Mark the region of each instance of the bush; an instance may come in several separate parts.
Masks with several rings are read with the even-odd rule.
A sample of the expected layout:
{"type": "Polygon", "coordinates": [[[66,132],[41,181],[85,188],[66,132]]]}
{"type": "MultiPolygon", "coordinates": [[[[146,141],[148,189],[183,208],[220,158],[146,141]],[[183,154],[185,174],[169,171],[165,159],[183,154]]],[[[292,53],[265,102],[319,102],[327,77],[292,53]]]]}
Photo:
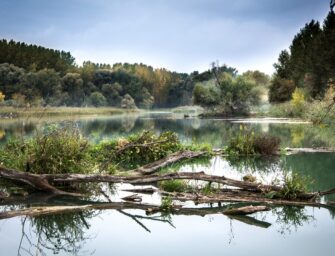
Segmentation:
{"type": "Polygon", "coordinates": [[[92,160],[89,153],[89,148],[90,146],[87,140],[82,138],[78,130],[71,128],[65,128],[61,129],[52,129],[44,135],[38,135],[34,138],[27,141],[10,141],[4,148],[0,150],[0,162],[7,167],[17,168],[17,169],[34,173],[42,174],[46,173],[50,174],[65,173],[84,173],[91,172],[93,167],[92,160]]]}
{"type": "Polygon", "coordinates": [[[256,136],[254,140],[254,152],[262,155],[272,155],[278,153],[280,144],[281,141],[279,137],[268,135],[258,135],[260,136],[256,136]]]}
{"type": "Polygon", "coordinates": [[[302,177],[295,173],[289,174],[288,173],[284,175],[284,184],[283,188],[279,193],[279,197],[290,200],[295,199],[302,193],[306,193],[308,185],[311,183],[309,179],[304,177],[302,177]]]}
{"type": "Polygon", "coordinates": [[[228,146],[226,152],[230,155],[253,155],[257,154],[264,155],[271,155],[276,154],[279,150],[280,142],[280,138],[275,136],[267,135],[256,135],[251,131],[242,126],[241,125],[239,134],[229,140],[228,146]]]}
{"type": "Polygon", "coordinates": [[[231,155],[251,155],[255,154],[254,147],[254,133],[249,130],[248,130],[243,126],[241,124],[240,128],[240,132],[235,136],[229,140],[228,145],[226,152],[231,155]]]}
{"type": "Polygon", "coordinates": [[[176,134],[172,132],[163,132],[158,136],[149,131],[145,131],[142,133],[129,136],[126,138],[122,138],[108,142],[103,142],[95,147],[93,155],[97,157],[99,161],[107,166],[111,164],[116,164],[120,167],[127,169],[137,168],[138,167],[153,162],[162,158],[183,148],[176,134]]]}

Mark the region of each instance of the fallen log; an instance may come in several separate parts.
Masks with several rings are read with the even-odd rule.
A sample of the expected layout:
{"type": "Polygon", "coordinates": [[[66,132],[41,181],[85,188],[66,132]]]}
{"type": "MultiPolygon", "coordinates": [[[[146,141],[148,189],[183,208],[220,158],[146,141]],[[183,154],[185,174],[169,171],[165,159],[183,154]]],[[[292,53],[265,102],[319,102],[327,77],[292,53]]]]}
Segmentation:
{"type": "Polygon", "coordinates": [[[141,188],[127,189],[123,189],[122,191],[135,193],[146,194],[152,194],[158,191],[158,189],[156,188],[149,187],[147,188],[141,188]]]}
{"type": "Polygon", "coordinates": [[[44,176],[50,181],[54,183],[79,182],[98,182],[121,183],[127,183],[137,185],[145,184],[149,184],[161,181],[170,180],[176,180],[180,179],[185,180],[196,180],[205,181],[209,182],[216,183],[228,186],[241,188],[246,190],[262,192],[271,191],[280,191],[282,188],[279,186],[267,185],[245,181],[241,181],[227,178],[224,176],[209,175],[202,172],[179,172],[174,173],[169,173],[160,175],[156,174],[143,176],[142,175],[126,176],[105,175],[95,174],[88,175],[82,174],[45,174],[44,176]]]}
{"type": "Polygon", "coordinates": [[[160,169],[172,164],[183,160],[196,158],[205,155],[205,152],[204,152],[183,151],[177,152],[169,155],[166,157],[138,168],[131,171],[142,173],[140,174],[147,175],[152,174],[160,170],[160,169]]]}
{"type": "Polygon", "coordinates": [[[45,176],[46,175],[40,175],[23,172],[7,168],[0,166],[0,177],[2,177],[10,180],[22,182],[33,187],[34,188],[38,190],[47,192],[52,193],[58,195],[81,196],[80,194],[75,193],[71,193],[60,190],[50,184],[45,176]]]}
{"type": "Polygon", "coordinates": [[[140,202],[142,201],[142,197],[137,195],[138,194],[135,194],[128,196],[121,198],[121,199],[125,201],[140,202]]]}
{"type": "Polygon", "coordinates": [[[285,151],[289,154],[307,153],[335,153],[335,148],[320,147],[316,148],[291,148],[287,147],[286,149],[285,147],[285,151]]]}
{"type": "MultiPolygon", "coordinates": [[[[59,214],[80,212],[88,210],[116,210],[137,209],[146,211],[148,215],[156,213],[162,211],[158,205],[153,205],[140,203],[130,202],[108,202],[106,203],[96,203],[81,205],[75,205],[41,206],[31,207],[23,209],[10,211],[0,212],[0,219],[4,219],[21,216],[27,216],[34,217],[47,215],[54,214],[59,214]],[[154,211],[150,211],[150,209],[154,209],[154,211]]],[[[193,215],[204,216],[210,214],[215,214],[222,213],[223,210],[227,209],[227,207],[215,207],[207,208],[209,207],[199,208],[192,208],[176,206],[171,208],[171,214],[180,215],[193,215]]]]}
{"type": "Polygon", "coordinates": [[[243,193],[239,194],[234,191],[233,193],[229,192],[221,193],[210,195],[187,193],[167,193],[172,199],[182,201],[180,202],[191,201],[198,203],[198,204],[228,202],[250,203],[257,204],[263,204],[269,206],[308,206],[321,208],[334,209],[334,206],[331,205],[308,200],[292,200],[274,199],[270,199],[265,197],[260,194],[251,194],[247,195],[243,193]]]}
{"type": "MultiPolygon", "coordinates": [[[[38,190],[48,192],[56,195],[83,196],[76,193],[71,193],[60,190],[50,184],[68,183],[91,182],[124,183],[135,184],[148,184],[166,180],[175,180],[179,179],[188,180],[197,180],[211,182],[221,184],[230,187],[236,187],[242,189],[237,191],[231,190],[230,194],[228,193],[215,195],[215,198],[205,197],[199,197],[198,194],[189,194],[186,198],[192,198],[188,200],[210,202],[215,202],[228,200],[232,201],[251,202],[255,201],[260,202],[266,201],[271,203],[271,200],[259,195],[248,197],[241,195],[241,191],[263,194],[272,191],[280,191],[283,187],[271,185],[267,185],[245,181],[241,181],[227,178],[223,176],[208,175],[203,172],[190,172],[170,173],[159,175],[155,174],[151,175],[119,176],[95,174],[88,175],[82,174],[47,174],[39,175],[22,172],[10,169],[4,167],[0,167],[0,177],[23,182],[30,185],[38,190]]],[[[296,201],[293,205],[300,203],[302,205],[307,205],[310,203],[315,206],[314,202],[317,196],[335,193],[335,189],[331,189],[323,192],[305,193],[301,193],[297,198],[305,201],[296,201]]],[[[275,203],[279,203],[289,204],[290,200],[279,200],[271,199],[275,203]]]]}
{"type": "Polygon", "coordinates": [[[246,215],[262,211],[267,211],[271,209],[267,206],[261,206],[263,205],[255,206],[252,205],[248,206],[242,207],[230,209],[223,211],[223,214],[228,215],[246,215]]]}

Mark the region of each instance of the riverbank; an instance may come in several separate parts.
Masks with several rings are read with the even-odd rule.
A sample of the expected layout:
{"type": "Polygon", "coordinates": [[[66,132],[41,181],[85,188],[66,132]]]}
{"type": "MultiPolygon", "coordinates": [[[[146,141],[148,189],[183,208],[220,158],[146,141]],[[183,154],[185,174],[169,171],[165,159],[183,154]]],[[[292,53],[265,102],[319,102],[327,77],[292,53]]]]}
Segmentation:
{"type": "Polygon", "coordinates": [[[55,116],[68,116],[91,115],[114,115],[126,113],[133,113],[138,112],[141,110],[133,109],[126,109],[107,107],[102,108],[88,107],[44,107],[19,108],[9,107],[0,107],[0,119],[9,119],[27,117],[37,117],[42,118],[40,117],[55,116]]]}

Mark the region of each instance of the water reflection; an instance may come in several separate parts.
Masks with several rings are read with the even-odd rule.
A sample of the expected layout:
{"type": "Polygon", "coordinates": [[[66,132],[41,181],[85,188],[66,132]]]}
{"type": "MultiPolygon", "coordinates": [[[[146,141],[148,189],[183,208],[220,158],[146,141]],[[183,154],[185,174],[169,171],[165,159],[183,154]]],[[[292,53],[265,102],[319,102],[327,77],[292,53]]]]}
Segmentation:
{"type": "MultiPolygon", "coordinates": [[[[206,236],[212,238],[214,243],[219,243],[222,249],[221,253],[236,243],[245,244],[243,237],[246,236],[256,247],[260,241],[252,235],[256,229],[268,236],[267,243],[274,244],[283,242],[282,238],[269,239],[269,235],[275,236],[275,233],[279,234],[287,241],[296,239],[292,234],[302,232],[310,225],[317,234],[321,232],[318,226],[318,221],[323,214],[325,210],[299,207],[277,207],[268,212],[255,214],[251,216],[225,216],[219,213],[229,205],[217,207],[202,205],[203,208],[192,208],[173,214],[147,216],[142,210],[123,210],[87,211],[74,213],[44,216],[28,218],[23,216],[19,222],[11,222],[1,223],[1,232],[11,229],[15,230],[16,250],[18,255],[49,255],[53,254],[68,255],[110,255],[114,252],[118,255],[132,255],[127,248],[118,245],[124,238],[125,232],[129,237],[129,243],[135,243],[131,239],[143,244],[137,248],[137,252],[142,255],[146,253],[145,244],[154,250],[162,252],[163,248],[158,248],[154,238],[167,239],[172,246],[177,244],[173,237],[167,238],[163,233],[174,234],[182,241],[178,243],[180,247],[185,240],[181,239],[180,235],[193,234],[194,238],[201,236],[206,241],[206,236]],[[227,235],[216,237],[207,231],[212,231],[215,227],[227,235]],[[96,244],[105,243],[102,251],[96,244]],[[147,239],[152,240],[151,245],[147,239]],[[149,236],[145,234],[153,234],[149,236]]],[[[14,248],[8,248],[5,243],[7,239],[2,239],[0,243],[4,253],[9,252],[3,255],[14,255],[14,248]]],[[[189,244],[189,252],[185,255],[192,255],[197,254],[198,243],[189,244]]],[[[243,252],[244,245],[234,249],[238,253],[243,252]]],[[[206,247],[209,253],[214,249],[210,246],[206,247]]],[[[170,248],[164,248],[165,253],[169,252],[170,248]]],[[[328,221],[329,225],[335,226],[334,224],[328,221]]],[[[305,255],[313,255],[308,253],[305,255]]]]}
{"type": "Polygon", "coordinates": [[[46,125],[55,124],[63,124],[70,121],[76,123],[85,136],[89,137],[92,141],[97,142],[107,138],[124,136],[132,133],[136,133],[145,130],[153,130],[159,132],[169,130],[176,132],[184,142],[210,143],[215,147],[221,147],[227,144],[227,140],[239,131],[241,123],[256,132],[267,133],[281,137],[283,146],[298,147],[306,147],[335,146],[335,130],[330,128],[319,127],[308,124],[293,123],[289,121],[274,122],[272,119],[258,120],[253,121],[248,119],[236,120],[185,118],[168,113],[152,114],[148,113],[138,115],[126,115],[106,117],[83,117],[75,118],[71,117],[43,119],[7,120],[1,120],[0,127],[0,142],[3,143],[12,137],[27,136],[33,135],[34,131],[43,129],[46,125]]]}

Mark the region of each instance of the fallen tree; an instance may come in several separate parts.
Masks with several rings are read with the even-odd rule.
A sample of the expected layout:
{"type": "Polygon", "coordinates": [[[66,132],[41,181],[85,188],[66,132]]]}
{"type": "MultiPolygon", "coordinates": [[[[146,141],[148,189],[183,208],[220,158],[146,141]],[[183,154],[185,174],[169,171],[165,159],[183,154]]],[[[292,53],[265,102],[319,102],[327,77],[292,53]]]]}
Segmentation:
{"type": "Polygon", "coordinates": [[[172,194],[175,199],[183,201],[190,200],[200,203],[227,202],[249,202],[285,205],[295,205],[324,207],[324,205],[317,202],[316,199],[320,196],[335,193],[335,189],[320,192],[304,193],[298,194],[296,200],[271,199],[266,197],[266,193],[271,192],[280,192],[283,188],[279,186],[269,185],[245,181],[241,181],[227,178],[223,176],[208,175],[202,172],[192,173],[193,172],[170,173],[159,175],[156,174],[143,176],[144,175],[126,176],[100,175],[98,174],[93,175],[75,174],[49,174],[39,175],[27,173],[5,168],[0,166],[0,176],[12,180],[19,181],[32,186],[38,190],[54,194],[55,195],[80,196],[80,194],[67,192],[58,189],[53,185],[68,183],[104,182],[111,183],[127,183],[137,185],[155,183],[160,181],[173,180],[197,180],[220,184],[227,186],[223,191],[214,193],[214,195],[205,195],[197,193],[184,193],[172,194]]]}
{"type": "Polygon", "coordinates": [[[198,157],[203,156],[207,153],[206,152],[202,152],[184,151],[180,151],[182,152],[177,152],[169,155],[166,157],[138,168],[131,171],[142,173],[140,174],[147,175],[152,174],[158,171],[163,168],[175,163],[188,159],[193,159],[198,157]]]}

